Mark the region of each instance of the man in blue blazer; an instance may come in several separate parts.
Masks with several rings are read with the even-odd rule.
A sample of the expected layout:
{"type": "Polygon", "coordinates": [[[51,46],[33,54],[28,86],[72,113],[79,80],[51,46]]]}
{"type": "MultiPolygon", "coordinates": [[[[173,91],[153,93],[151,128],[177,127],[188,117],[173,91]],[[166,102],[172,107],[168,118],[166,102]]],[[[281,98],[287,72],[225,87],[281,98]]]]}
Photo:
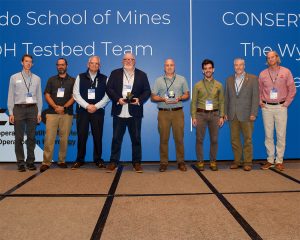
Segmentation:
{"type": "Polygon", "coordinates": [[[129,132],[132,144],[132,162],[134,170],[139,173],[143,172],[141,165],[142,152],[141,147],[141,126],[143,114],[143,104],[147,101],[151,94],[151,90],[147,76],[144,72],[136,68],[135,67],[135,56],[131,53],[126,53],[123,57],[123,67],[112,71],[107,84],[107,93],[112,101],[112,108],[111,113],[113,117],[113,135],[111,149],[110,163],[107,168],[107,172],[112,172],[116,168],[120,158],[122,141],[127,127],[129,132]]]}

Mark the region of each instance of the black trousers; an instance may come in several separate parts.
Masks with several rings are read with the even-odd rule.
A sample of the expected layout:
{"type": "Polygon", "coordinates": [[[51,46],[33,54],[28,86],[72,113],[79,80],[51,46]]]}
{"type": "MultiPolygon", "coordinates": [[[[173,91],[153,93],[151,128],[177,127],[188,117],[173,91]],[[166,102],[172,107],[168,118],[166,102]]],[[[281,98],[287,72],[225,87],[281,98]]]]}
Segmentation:
{"type": "Polygon", "coordinates": [[[122,118],[115,116],[113,118],[113,135],[111,149],[111,153],[110,162],[113,163],[117,164],[119,162],[120,158],[121,149],[124,133],[125,135],[126,127],[127,127],[130,135],[132,146],[132,162],[133,164],[142,162],[141,161],[142,150],[141,147],[141,124],[142,118],[137,118],[133,117],[127,118],[122,118]]]}
{"type": "Polygon", "coordinates": [[[77,149],[78,149],[76,162],[83,162],[85,161],[86,149],[86,145],[88,137],[89,131],[89,125],[91,125],[91,133],[92,131],[94,149],[93,154],[93,160],[95,163],[99,162],[103,162],[102,155],[102,137],[103,133],[104,113],[104,109],[100,109],[95,113],[89,113],[86,111],[82,111],[78,113],[76,122],[77,124],[77,132],[78,138],[77,149]]]}
{"type": "Polygon", "coordinates": [[[15,140],[15,152],[18,166],[25,164],[24,160],[25,158],[23,145],[24,141],[24,137],[25,131],[27,136],[26,144],[27,148],[27,152],[26,165],[31,164],[35,161],[35,157],[34,152],[36,142],[35,137],[35,130],[36,130],[38,110],[37,106],[33,104],[29,105],[15,105],[13,109],[14,120],[15,140]]]}

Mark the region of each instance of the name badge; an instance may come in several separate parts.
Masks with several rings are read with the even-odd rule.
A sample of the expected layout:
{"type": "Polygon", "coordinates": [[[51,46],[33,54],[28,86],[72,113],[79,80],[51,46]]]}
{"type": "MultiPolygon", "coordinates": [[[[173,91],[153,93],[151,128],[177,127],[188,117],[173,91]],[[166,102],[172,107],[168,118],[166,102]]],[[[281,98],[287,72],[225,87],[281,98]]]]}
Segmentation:
{"type": "Polygon", "coordinates": [[[33,103],[33,100],[32,93],[27,93],[26,98],[26,103],[29,104],[33,103]]]}
{"type": "Polygon", "coordinates": [[[206,110],[213,110],[213,104],[212,100],[206,100],[205,107],[206,110]]]}
{"type": "Polygon", "coordinates": [[[95,89],[88,89],[88,99],[95,99],[95,89]]]}
{"type": "Polygon", "coordinates": [[[57,95],[58,98],[63,98],[64,96],[64,94],[65,88],[58,88],[57,95]]]}
{"type": "MultiPolygon", "coordinates": [[[[124,90],[128,90],[131,92],[132,88],[132,86],[128,84],[124,84],[124,90]]],[[[128,91],[126,91],[126,92],[127,92],[128,91]]]]}
{"type": "Polygon", "coordinates": [[[272,88],[272,90],[270,92],[270,99],[276,100],[278,97],[278,92],[276,88],[272,88]]]}

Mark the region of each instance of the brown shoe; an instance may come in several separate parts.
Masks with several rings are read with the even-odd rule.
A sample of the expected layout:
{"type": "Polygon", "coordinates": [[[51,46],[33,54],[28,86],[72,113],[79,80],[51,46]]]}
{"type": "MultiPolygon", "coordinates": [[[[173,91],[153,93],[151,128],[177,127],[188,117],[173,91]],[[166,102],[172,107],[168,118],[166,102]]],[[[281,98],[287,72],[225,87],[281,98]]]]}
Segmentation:
{"type": "Polygon", "coordinates": [[[111,163],[107,166],[106,171],[107,173],[111,173],[116,169],[117,165],[115,163],[111,163]]]}
{"type": "Polygon", "coordinates": [[[85,164],[82,162],[75,162],[72,167],[72,170],[75,170],[79,168],[85,164]]]}
{"type": "Polygon", "coordinates": [[[48,168],[49,170],[49,166],[44,164],[42,164],[40,168],[40,172],[43,172],[47,170],[48,168]]]}
{"type": "Polygon", "coordinates": [[[273,164],[269,162],[266,163],[262,166],[261,167],[262,170],[267,170],[273,166],[273,164]]]}
{"type": "Polygon", "coordinates": [[[61,162],[57,164],[58,167],[63,168],[67,168],[68,167],[66,163],[65,162],[61,162]]]}
{"type": "Polygon", "coordinates": [[[184,162],[182,162],[178,164],[178,169],[181,171],[187,171],[187,168],[184,162]]]}
{"type": "Polygon", "coordinates": [[[237,169],[241,166],[235,163],[233,163],[230,167],[230,169],[237,169]]]}
{"type": "Polygon", "coordinates": [[[244,171],[251,171],[252,170],[252,166],[250,165],[246,165],[243,167],[244,171]]]}
{"type": "Polygon", "coordinates": [[[215,162],[211,162],[210,165],[210,169],[213,171],[218,171],[217,163],[215,162]]]}
{"type": "Polygon", "coordinates": [[[136,163],[133,165],[133,169],[134,169],[136,173],[143,173],[143,170],[140,163],[136,163]]]}
{"type": "Polygon", "coordinates": [[[284,167],[282,163],[278,163],[275,165],[275,169],[279,171],[283,171],[284,169],[284,167]]]}
{"type": "Polygon", "coordinates": [[[160,171],[161,172],[165,172],[167,169],[167,164],[160,164],[159,172],[160,171]]]}

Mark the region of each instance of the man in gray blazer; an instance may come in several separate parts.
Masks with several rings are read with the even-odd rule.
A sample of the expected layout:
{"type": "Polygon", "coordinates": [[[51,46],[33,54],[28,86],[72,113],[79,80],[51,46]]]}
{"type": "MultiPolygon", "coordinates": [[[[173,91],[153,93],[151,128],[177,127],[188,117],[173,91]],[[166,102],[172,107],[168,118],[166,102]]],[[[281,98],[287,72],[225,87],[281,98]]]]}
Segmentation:
{"type": "Polygon", "coordinates": [[[234,61],[234,65],[235,75],[231,76],[226,80],[225,97],[225,108],[224,112],[225,114],[224,118],[230,122],[231,142],[234,155],[234,161],[230,168],[233,169],[237,169],[243,166],[244,171],[250,171],[252,167],[253,149],[252,142],[253,124],[257,116],[259,103],[259,97],[258,80],[256,76],[245,72],[245,60],[237,57],[234,61]],[[240,137],[241,133],[243,137],[244,147],[242,145],[240,137]]]}

